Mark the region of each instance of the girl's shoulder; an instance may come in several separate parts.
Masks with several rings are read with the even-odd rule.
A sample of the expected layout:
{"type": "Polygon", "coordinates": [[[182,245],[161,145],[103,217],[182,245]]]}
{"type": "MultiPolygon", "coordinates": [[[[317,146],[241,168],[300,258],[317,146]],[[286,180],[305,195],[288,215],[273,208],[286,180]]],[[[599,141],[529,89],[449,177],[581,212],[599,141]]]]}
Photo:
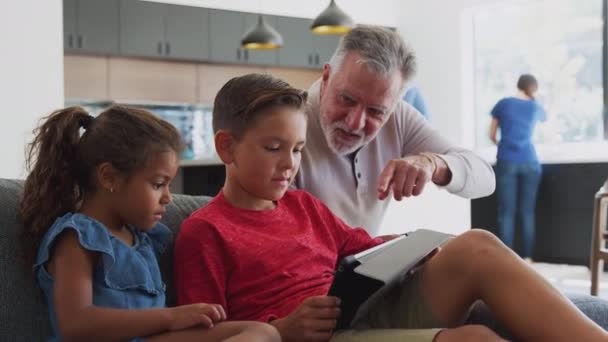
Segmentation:
{"type": "Polygon", "coordinates": [[[56,219],[43,238],[39,247],[36,265],[41,265],[50,260],[52,249],[57,238],[66,230],[71,230],[75,232],[78,238],[79,243],[83,248],[93,252],[97,252],[109,254],[113,254],[112,249],[111,237],[109,232],[102,223],[92,218],[80,213],[68,213],[56,219]]]}

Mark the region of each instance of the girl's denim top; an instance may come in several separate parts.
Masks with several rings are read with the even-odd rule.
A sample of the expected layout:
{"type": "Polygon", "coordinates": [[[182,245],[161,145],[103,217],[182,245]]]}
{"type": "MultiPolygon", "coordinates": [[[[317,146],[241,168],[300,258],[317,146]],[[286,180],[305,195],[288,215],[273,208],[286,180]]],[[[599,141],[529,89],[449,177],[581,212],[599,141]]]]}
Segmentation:
{"type": "Polygon", "coordinates": [[[110,234],[109,230],[101,223],[90,217],[79,213],[69,213],[57,219],[42,239],[34,269],[40,286],[44,293],[48,306],[50,318],[54,336],[49,341],[61,341],[57,322],[53,296],[53,278],[45,268],[47,263],[50,259],[53,246],[57,238],[64,230],[71,229],[76,233],[81,246],[88,251],[99,253],[99,259],[94,269],[92,283],[93,305],[110,308],[131,309],[139,309],[165,306],[165,285],[161,279],[161,275],[156,257],[164,251],[170,239],[171,232],[165,225],[158,223],[150,232],[143,232],[133,227],[129,227],[134,237],[134,245],[130,246],[110,234]]]}

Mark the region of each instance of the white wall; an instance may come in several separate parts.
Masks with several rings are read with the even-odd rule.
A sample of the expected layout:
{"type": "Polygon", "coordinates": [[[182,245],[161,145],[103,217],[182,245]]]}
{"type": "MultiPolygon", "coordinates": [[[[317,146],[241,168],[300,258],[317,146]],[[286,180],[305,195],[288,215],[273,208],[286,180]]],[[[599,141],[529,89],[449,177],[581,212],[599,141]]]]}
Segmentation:
{"type": "MultiPolygon", "coordinates": [[[[400,8],[395,11],[400,14],[397,27],[406,40],[412,45],[417,55],[419,68],[415,81],[419,86],[428,104],[432,117],[432,125],[451,141],[467,148],[473,148],[474,131],[473,94],[472,90],[473,74],[473,64],[470,34],[471,30],[470,21],[467,15],[467,9],[481,4],[494,3],[501,0],[411,0],[400,3],[400,8]]],[[[470,228],[470,201],[450,194],[435,187],[427,190],[419,197],[406,199],[401,202],[392,202],[381,228],[386,233],[425,227],[453,233],[458,233],[470,228]]]]}
{"type": "Polygon", "coordinates": [[[0,158],[0,178],[24,178],[24,144],[31,139],[31,132],[40,117],[52,110],[63,106],[63,86],[62,0],[19,0],[19,1],[0,1],[0,40],[2,44],[0,55],[0,103],[2,107],[0,114],[0,158]]]}

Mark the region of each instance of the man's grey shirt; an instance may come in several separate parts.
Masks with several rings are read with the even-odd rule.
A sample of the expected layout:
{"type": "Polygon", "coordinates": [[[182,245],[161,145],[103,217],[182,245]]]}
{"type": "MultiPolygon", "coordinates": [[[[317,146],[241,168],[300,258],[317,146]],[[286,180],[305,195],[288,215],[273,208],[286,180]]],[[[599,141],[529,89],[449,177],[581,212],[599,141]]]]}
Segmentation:
{"type": "MultiPolygon", "coordinates": [[[[351,156],[338,155],[329,148],[319,121],[319,103],[320,79],[310,87],[307,107],[308,125],[306,145],[302,153],[301,167],[295,179],[295,187],[308,191],[321,200],[339,217],[352,227],[364,227],[373,237],[378,234],[379,227],[390,199],[379,200],[377,189],[379,177],[384,168],[390,160],[423,152],[437,153],[448,165],[452,173],[451,182],[444,187],[448,192],[467,198],[476,198],[490,195],[494,191],[495,185],[494,173],[490,164],[472,152],[455,146],[440,136],[414,108],[402,101],[397,106],[375,138],[361,148],[351,156]]],[[[435,210],[440,213],[441,208],[428,208],[431,212],[435,210]]]]}

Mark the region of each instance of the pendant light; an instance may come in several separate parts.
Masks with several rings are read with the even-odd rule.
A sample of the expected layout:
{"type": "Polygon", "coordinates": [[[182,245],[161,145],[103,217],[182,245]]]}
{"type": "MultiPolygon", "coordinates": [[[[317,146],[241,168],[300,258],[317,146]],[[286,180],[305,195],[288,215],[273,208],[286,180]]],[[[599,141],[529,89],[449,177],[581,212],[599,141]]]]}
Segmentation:
{"type": "Polygon", "coordinates": [[[311,26],[311,31],[316,34],[327,35],[331,34],[336,35],[341,35],[347,33],[354,27],[354,23],[352,19],[336,5],[334,0],[331,0],[329,6],[322,12],[321,12],[313,22],[311,26]]]}
{"type": "Polygon", "coordinates": [[[280,34],[270,25],[266,23],[261,12],[258,18],[258,23],[244,35],[241,41],[241,46],[246,49],[275,49],[280,48],[283,44],[283,40],[280,34]]]}

